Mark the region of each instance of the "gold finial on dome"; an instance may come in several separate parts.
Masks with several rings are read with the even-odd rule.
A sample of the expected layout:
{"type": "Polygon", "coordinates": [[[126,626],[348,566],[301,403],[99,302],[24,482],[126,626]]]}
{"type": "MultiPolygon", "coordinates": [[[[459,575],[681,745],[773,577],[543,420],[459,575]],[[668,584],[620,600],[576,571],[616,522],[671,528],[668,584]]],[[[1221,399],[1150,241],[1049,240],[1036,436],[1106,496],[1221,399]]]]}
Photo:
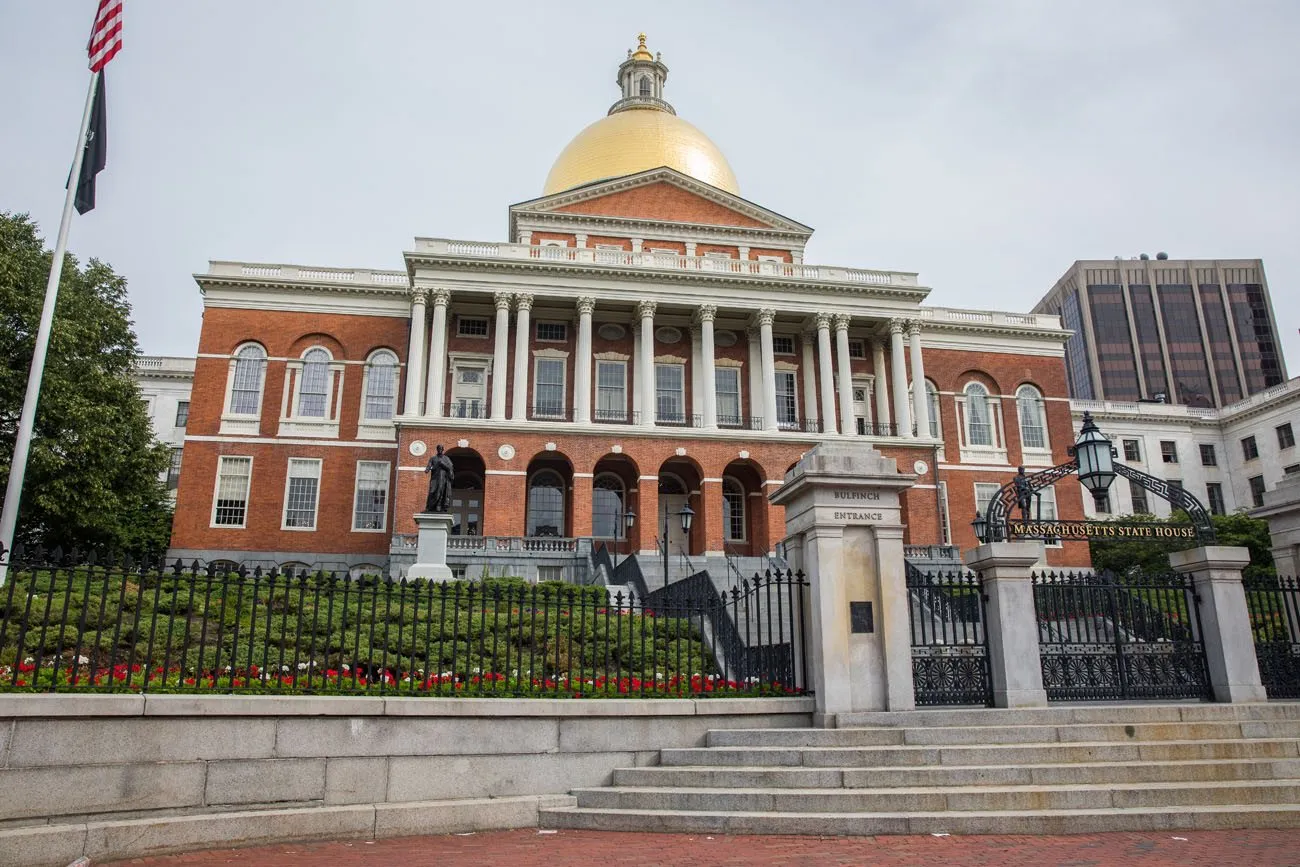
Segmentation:
{"type": "Polygon", "coordinates": [[[653,61],[654,57],[648,50],[646,43],[646,34],[642,32],[638,34],[638,46],[636,50],[632,55],[632,59],[639,60],[653,61]]]}

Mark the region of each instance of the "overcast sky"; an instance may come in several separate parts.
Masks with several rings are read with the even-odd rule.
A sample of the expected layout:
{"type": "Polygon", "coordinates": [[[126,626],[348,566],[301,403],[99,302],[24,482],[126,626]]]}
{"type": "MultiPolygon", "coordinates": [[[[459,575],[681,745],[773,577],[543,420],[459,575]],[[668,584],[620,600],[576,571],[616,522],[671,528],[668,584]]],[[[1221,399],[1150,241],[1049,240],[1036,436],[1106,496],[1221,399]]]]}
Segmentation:
{"type": "MultiPolygon", "coordinates": [[[[1262,257],[1292,375],[1300,375],[1300,61],[1300,4],[1292,0],[886,2],[386,3],[126,0],[124,49],[108,68],[109,156],[94,211],[73,221],[70,250],[107,261],[129,280],[141,346],[149,354],[193,354],[202,306],[192,275],[212,258],[398,269],[414,235],[503,241],[509,204],[537,196],[555,155],[617,98],[614,72],[642,29],[671,70],[665,96],[727,154],[745,197],[816,228],[807,262],[919,271],[931,304],[1026,311],[1075,260],[1168,251],[1172,257],[1262,257]]],[[[88,78],[84,49],[95,0],[4,0],[0,19],[0,210],[30,212],[53,244],[88,78]]]]}

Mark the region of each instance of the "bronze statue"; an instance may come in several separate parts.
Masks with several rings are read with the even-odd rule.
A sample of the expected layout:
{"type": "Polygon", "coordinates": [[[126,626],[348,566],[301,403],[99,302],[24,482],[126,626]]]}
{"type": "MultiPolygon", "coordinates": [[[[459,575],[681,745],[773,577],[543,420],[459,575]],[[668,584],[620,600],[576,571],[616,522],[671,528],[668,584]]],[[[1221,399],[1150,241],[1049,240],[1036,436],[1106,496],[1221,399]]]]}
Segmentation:
{"type": "Polygon", "coordinates": [[[1024,466],[1019,466],[1017,475],[1013,480],[1016,502],[1021,511],[1021,520],[1027,522],[1031,520],[1030,510],[1034,497],[1034,492],[1032,484],[1026,475],[1024,466]]]}
{"type": "Polygon", "coordinates": [[[436,452],[429,460],[424,472],[430,475],[428,491],[424,512],[429,513],[447,513],[450,508],[451,493],[454,468],[450,458],[445,455],[443,445],[439,444],[436,448],[436,452]]]}

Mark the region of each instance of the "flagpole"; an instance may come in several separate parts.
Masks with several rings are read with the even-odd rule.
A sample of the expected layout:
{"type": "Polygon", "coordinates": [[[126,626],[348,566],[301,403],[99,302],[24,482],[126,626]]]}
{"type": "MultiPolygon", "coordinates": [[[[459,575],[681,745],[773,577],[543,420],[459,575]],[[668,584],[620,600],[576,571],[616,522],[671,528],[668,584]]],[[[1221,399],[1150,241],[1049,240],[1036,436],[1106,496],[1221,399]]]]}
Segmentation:
{"type": "Polygon", "coordinates": [[[29,374],[0,521],[0,587],[5,583],[29,453],[40,389],[56,305],[72,212],[85,153],[86,138],[91,119],[95,93],[101,72],[95,71],[91,76],[55,247],[29,374]]]}

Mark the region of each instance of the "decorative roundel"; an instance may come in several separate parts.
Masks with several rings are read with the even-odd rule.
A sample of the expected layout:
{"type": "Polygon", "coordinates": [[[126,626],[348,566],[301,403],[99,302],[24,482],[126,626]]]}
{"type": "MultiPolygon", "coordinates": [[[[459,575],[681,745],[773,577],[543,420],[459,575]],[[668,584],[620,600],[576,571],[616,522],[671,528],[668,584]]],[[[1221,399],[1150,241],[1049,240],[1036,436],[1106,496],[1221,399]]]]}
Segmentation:
{"type": "Polygon", "coordinates": [[[547,451],[555,451],[557,448],[557,444],[553,442],[546,442],[544,448],[547,451]]]}
{"type": "Polygon", "coordinates": [[[500,459],[504,461],[511,461],[515,455],[515,450],[513,446],[509,444],[502,444],[499,448],[497,453],[500,459]]]}
{"type": "Polygon", "coordinates": [[[605,323],[598,326],[597,333],[602,339],[614,341],[623,339],[626,334],[626,330],[623,325],[615,323],[605,323]]]}
{"type": "Polygon", "coordinates": [[[918,460],[914,463],[913,468],[914,472],[918,475],[925,475],[928,471],[928,466],[926,462],[922,460],[918,460]]]}
{"type": "Polygon", "coordinates": [[[685,456],[687,453],[686,447],[676,447],[675,454],[680,457],[681,456],[685,456]]]}
{"type": "Polygon", "coordinates": [[[741,459],[747,459],[751,456],[748,450],[740,450],[737,456],[741,459]]]}
{"type": "Polygon", "coordinates": [[[611,445],[611,452],[615,454],[619,454],[623,453],[623,449],[622,445],[618,444],[611,445]]]}
{"type": "Polygon", "coordinates": [[[461,439],[457,441],[457,447],[462,448],[469,448],[469,441],[466,439],[461,439]]]}
{"type": "Polygon", "coordinates": [[[721,347],[733,347],[737,342],[737,337],[735,332],[730,330],[720,330],[715,332],[714,340],[715,345],[721,347]]]}
{"type": "Polygon", "coordinates": [[[665,344],[675,344],[681,341],[682,337],[682,333],[680,329],[670,326],[662,326],[655,330],[655,337],[657,342],[665,344]]]}
{"type": "Polygon", "coordinates": [[[414,440],[409,444],[408,449],[413,456],[419,457],[425,454],[427,450],[427,446],[425,442],[421,440],[414,440]]]}

